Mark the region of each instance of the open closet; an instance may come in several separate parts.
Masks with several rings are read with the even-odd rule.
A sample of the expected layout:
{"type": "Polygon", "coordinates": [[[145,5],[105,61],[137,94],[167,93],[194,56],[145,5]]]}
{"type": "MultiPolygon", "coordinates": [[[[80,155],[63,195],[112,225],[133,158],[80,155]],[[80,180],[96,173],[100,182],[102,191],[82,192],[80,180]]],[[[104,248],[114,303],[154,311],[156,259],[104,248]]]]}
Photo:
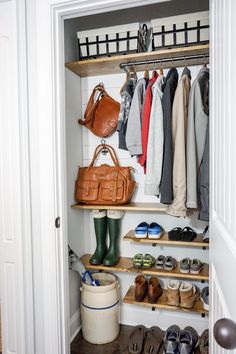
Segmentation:
{"type": "MultiPolygon", "coordinates": [[[[161,204],[159,196],[145,194],[145,173],[135,157],[131,157],[128,151],[119,149],[118,131],[105,139],[105,143],[115,148],[121,166],[132,166],[137,187],[131,202],[127,205],[111,206],[95,206],[76,203],[74,199],[74,185],[79,166],[88,166],[91,161],[95,147],[101,143],[101,138],[97,137],[84,127],[78,124],[78,119],[82,118],[90,95],[94,87],[102,81],[107,92],[120,103],[120,90],[124,83],[127,70],[136,70],[138,78],[142,78],[146,70],[151,77],[153,70],[163,70],[165,77],[171,67],[176,67],[180,78],[183,70],[188,67],[191,73],[191,84],[193,83],[202,67],[209,65],[209,16],[208,5],[205,1],[197,2],[191,1],[181,2],[180,8],[176,7],[177,1],[172,1],[172,5],[167,2],[73,19],[65,20],[65,72],[66,144],[68,244],[80,258],[87,270],[112,272],[118,276],[120,287],[120,324],[130,326],[143,325],[147,327],[158,326],[164,331],[173,324],[178,325],[181,329],[192,325],[200,335],[209,325],[208,314],[199,297],[191,308],[169,305],[164,295],[154,304],[147,301],[137,302],[134,295],[134,282],[137,275],[142,274],[149,279],[152,275],[159,278],[165,293],[169,280],[194,283],[199,292],[208,286],[209,278],[209,244],[203,241],[203,233],[209,222],[198,220],[198,210],[188,210],[186,217],[176,217],[167,214],[167,205],[161,204]],[[154,24],[153,33],[157,33],[155,42],[157,47],[150,51],[138,53],[133,52],[109,53],[109,49],[105,48],[104,55],[91,54],[91,50],[98,50],[99,44],[89,47],[88,38],[83,49],[84,60],[78,60],[77,32],[93,39],[98,40],[94,33],[112,25],[119,25],[125,33],[131,22],[154,24]],[[89,261],[96,247],[92,209],[120,210],[124,211],[119,239],[120,259],[116,266],[92,265],[89,261]],[[171,256],[177,260],[177,267],[171,271],[158,269],[154,266],[149,269],[138,269],[133,266],[133,258],[136,254],[150,254],[156,260],[159,255],[171,256]],[[164,235],[157,240],[135,238],[134,228],[142,222],[155,222],[161,225],[165,231],[164,235]],[[198,234],[192,242],[174,241],[169,239],[168,232],[177,227],[190,227],[198,234]],[[180,261],[186,258],[202,260],[203,267],[198,274],[184,273],[180,271],[180,261]]],[[[80,278],[78,273],[70,269],[69,274],[70,330],[71,341],[77,342],[75,338],[81,328],[80,305],[80,278]]],[[[100,155],[98,164],[106,163],[113,164],[107,155],[100,155]]],[[[73,343],[72,352],[76,348],[73,343]]]]}
{"type": "MultiPolygon", "coordinates": [[[[236,265],[236,222],[235,189],[236,171],[235,70],[236,4],[234,0],[199,0],[9,0],[0,2],[0,107],[1,111],[0,148],[0,285],[2,353],[30,354],[39,353],[45,354],[94,353],[112,353],[109,342],[101,347],[90,344],[89,350],[83,347],[86,343],[81,336],[81,283],[79,273],[69,268],[73,265],[68,254],[68,244],[90,271],[110,271],[119,281],[121,332],[125,333],[124,347],[112,350],[127,350],[130,331],[138,325],[150,329],[153,325],[164,330],[176,324],[181,330],[188,326],[194,327],[198,334],[209,328],[211,354],[235,352],[236,288],[233,276],[236,265]],[[210,71],[210,201],[209,226],[210,244],[203,242],[202,233],[207,225],[207,221],[199,221],[197,211],[181,218],[169,215],[166,204],[161,204],[157,196],[144,194],[146,177],[143,168],[129,152],[118,149],[118,132],[105,140],[117,153],[121,166],[132,166],[137,187],[130,204],[113,207],[124,213],[119,237],[120,261],[110,268],[103,265],[91,265],[90,260],[96,246],[94,223],[92,209],[100,210],[100,206],[80,205],[74,199],[75,182],[79,166],[88,166],[96,146],[101,143],[100,139],[78,124],[78,119],[82,118],[93,88],[102,81],[108,92],[117,102],[121,102],[120,90],[124,84],[128,70],[135,71],[140,79],[148,69],[150,75],[156,70],[160,76],[161,66],[166,77],[170,68],[176,67],[180,79],[186,65],[191,72],[191,86],[205,64],[210,71]],[[194,284],[200,291],[209,285],[209,312],[199,299],[189,308],[172,305],[161,297],[154,303],[144,300],[137,302],[134,295],[135,279],[140,275],[146,279],[145,284],[151,277],[158,278],[165,296],[168,285],[178,280],[194,284]],[[135,53],[133,25],[145,24],[155,35],[154,45],[147,43],[148,51],[135,53]],[[134,231],[141,222],[160,224],[166,232],[159,239],[137,238],[134,231]],[[177,266],[173,270],[135,267],[147,254],[154,258],[156,263],[169,256],[177,260],[177,266]],[[198,234],[192,242],[169,241],[169,232],[175,228],[190,227],[198,234]],[[205,264],[203,270],[197,274],[180,272],[180,261],[187,258],[199,260],[205,264]],[[79,53],[77,33],[80,33],[80,44],[84,44],[79,53]],[[105,42],[98,43],[96,36],[105,36],[105,42]],[[119,28],[114,37],[113,27],[119,28]],[[95,58],[98,49],[102,56],[95,58]],[[122,35],[125,42],[117,41],[122,35]],[[125,46],[131,38],[130,47],[125,46]],[[189,39],[194,42],[186,46],[189,39]],[[208,23],[202,23],[203,16],[208,23]]],[[[97,163],[110,162],[108,155],[101,155],[97,163]]],[[[111,211],[111,206],[104,205],[105,210],[111,211]]]]}

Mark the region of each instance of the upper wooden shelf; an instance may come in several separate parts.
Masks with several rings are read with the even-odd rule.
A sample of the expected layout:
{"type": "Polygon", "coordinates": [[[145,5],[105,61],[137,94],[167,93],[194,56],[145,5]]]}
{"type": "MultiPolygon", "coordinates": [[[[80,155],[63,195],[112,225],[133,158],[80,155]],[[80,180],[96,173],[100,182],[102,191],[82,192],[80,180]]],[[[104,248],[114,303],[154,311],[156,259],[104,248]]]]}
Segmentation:
{"type": "Polygon", "coordinates": [[[136,268],[133,266],[133,262],[132,258],[126,257],[120,257],[119,263],[115,266],[109,267],[102,265],[92,265],[89,261],[92,255],[90,254],[86,254],[81,257],[81,260],[87,269],[99,270],[103,270],[116,272],[133,273],[139,273],[147,275],[165,277],[178,278],[187,279],[191,279],[197,281],[209,281],[209,267],[205,263],[203,268],[199,274],[183,273],[180,272],[180,266],[178,261],[177,267],[171,271],[155,269],[157,268],[154,266],[148,269],[142,268],[136,268]]]}
{"type": "Polygon", "coordinates": [[[98,210],[102,209],[111,210],[116,210],[137,211],[146,211],[161,212],[165,212],[166,210],[166,206],[162,204],[158,203],[148,203],[134,202],[130,202],[130,203],[123,205],[96,205],[76,204],[71,206],[72,208],[77,209],[91,209],[98,210]]]}
{"type": "MultiPolygon", "coordinates": [[[[91,59],[82,61],[75,61],[66,63],[65,66],[70,70],[81,77],[94,76],[108,74],[121,73],[119,66],[122,62],[130,62],[130,63],[141,60],[151,60],[155,59],[160,60],[169,58],[171,60],[168,62],[163,62],[161,67],[165,68],[170,67],[170,63],[172,58],[176,58],[188,56],[201,55],[208,54],[209,50],[209,44],[204,44],[206,45],[201,45],[168,49],[161,50],[152,52],[138,53],[108,57],[104,57],[95,59],[91,59]]],[[[174,64],[177,67],[185,66],[187,61],[187,65],[200,65],[203,63],[203,58],[197,58],[189,59],[183,60],[175,60],[174,64]]],[[[146,65],[139,65],[137,69],[139,71],[143,71],[146,69],[146,65]]],[[[208,58],[205,58],[204,61],[208,61],[208,58]]]]}
{"type": "Polygon", "coordinates": [[[202,237],[202,235],[198,234],[193,241],[189,242],[179,241],[173,241],[169,240],[167,231],[164,233],[161,238],[157,240],[153,239],[145,238],[143,239],[135,238],[134,230],[130,230],[123,238],[124,241],[128,241],[136,243],[143,243],[151,245],[157,245],[161,246],[163,245],[174,246],[178,246],[182,247],[186,246],[191,247],[199,247],[204,248],[204,249],[209,247],[209,243],[204,243],[202,237]]]}

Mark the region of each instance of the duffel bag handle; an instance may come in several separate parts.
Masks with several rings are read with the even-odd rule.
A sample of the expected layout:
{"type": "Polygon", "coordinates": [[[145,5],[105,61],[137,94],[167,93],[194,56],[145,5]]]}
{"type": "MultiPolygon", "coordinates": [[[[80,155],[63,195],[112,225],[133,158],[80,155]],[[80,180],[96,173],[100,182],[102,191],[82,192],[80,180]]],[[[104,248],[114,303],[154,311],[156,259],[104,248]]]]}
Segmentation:
{"type": "Polygon", "coordinates": [[[94,154],[91,162],[88,167],[89,170],[93,165],[94,165],[95,161],[103,149],[106,148],[109,153],[115,166],[117,166],[119,169],[120,167],[116,153],[114,149],[109,145],[105,144],[101,144],[97,146],[94,152],[94,154]]]}

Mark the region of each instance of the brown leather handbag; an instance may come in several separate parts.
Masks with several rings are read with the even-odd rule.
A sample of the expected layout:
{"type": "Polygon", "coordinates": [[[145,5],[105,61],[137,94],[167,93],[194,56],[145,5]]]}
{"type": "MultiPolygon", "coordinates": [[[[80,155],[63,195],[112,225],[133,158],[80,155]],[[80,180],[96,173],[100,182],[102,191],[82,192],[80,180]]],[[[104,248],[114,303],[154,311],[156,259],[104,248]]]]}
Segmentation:
{"type": "Polygon", "coordinates": [[[117,126],[118,117],[120,109],[120,104],[116,101],[110,96],[108,94],[104,88],[103,84],[101,83],[95,87],[89,99],[86,110],[84,115],[84,119],[78,119],[79,124],[84,125],[94,134],[99,137],[106,137],[112,134],[116,130],[117,126]],[[98,97],[95,99],[96,95],[98,97]]]}
{"type": "Polygon", "coordinates": [[[88,167],[80,167],[78,173],[77,179],[75,183],[75,200],[82,203],[96,205],[119,205],[128,203],[131,199],[135,188],[136,182],[133,180],[131,172],[132,167],[120,167],[115,151],[111,146],[103,144],[99,144],[95,150],[92,161],[88,167]],[[94,166],[95,160],[104,148],[108,151],[112,159],[114,166],[103,164],[100,166],[94,166]]]}

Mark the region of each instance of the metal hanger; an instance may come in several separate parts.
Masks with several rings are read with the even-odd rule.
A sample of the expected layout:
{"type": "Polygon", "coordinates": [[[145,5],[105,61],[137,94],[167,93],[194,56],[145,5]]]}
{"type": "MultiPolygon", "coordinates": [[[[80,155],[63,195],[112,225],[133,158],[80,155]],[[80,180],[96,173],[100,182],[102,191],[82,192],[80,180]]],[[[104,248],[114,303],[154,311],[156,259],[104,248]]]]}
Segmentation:
{"type": "Polygon", "coordinates": [[[103,146],[102,151],[102,155],[106,156],[108,152],[108,149],[106,147],[106,142],[104,138],[103,140],[102,138],[101,143],[103,146]]]}

